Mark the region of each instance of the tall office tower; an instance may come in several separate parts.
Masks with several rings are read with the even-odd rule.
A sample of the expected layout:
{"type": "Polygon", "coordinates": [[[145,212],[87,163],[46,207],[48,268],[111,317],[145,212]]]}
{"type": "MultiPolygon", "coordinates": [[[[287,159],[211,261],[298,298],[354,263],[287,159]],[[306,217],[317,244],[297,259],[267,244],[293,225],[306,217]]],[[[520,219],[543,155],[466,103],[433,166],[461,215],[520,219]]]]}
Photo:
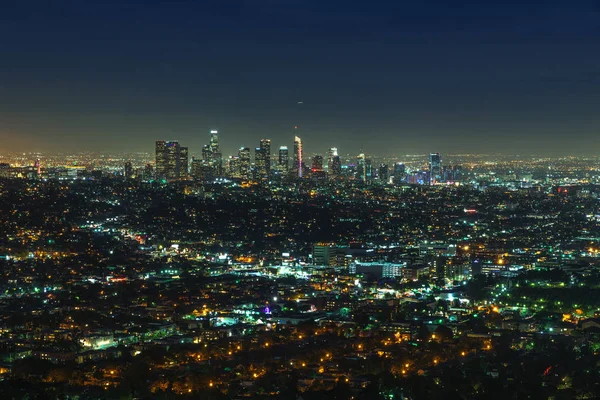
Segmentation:
{"type": "Polygon", "coordinates": [[[299,136],[295,136],[294,143],[294,163],[292,169],[293,172],[296,177],[302,178],[303,174],[303,155],[302,142],[299,136]]]}
{"type": "Polygon", "coordinates": [[[255,155],[255,161],[257,174],[260,179],[267,179],[270,175],[271,165],[271,141],[268,139],[260,139],[260,147],[256,148],[255,155]]]}
{"type": "Polygon", "coordinates": [[[453,180],[458,181],[462,180],[464,178],[464,174],[463,167],[460,165],[455,165],[453,169],[453,180]]]}
{"type": "Polygon", "coordinates": [[[372,160],[370,159],[365,159],[365,182],[367,183],[371,183],[373,179],[373,175],[372,160]]]}
{"type": "Polygon", "coordinates": [[[315,155],[312,159],[312,171],[315,172],[322,172],[323,170],[323,157],[319,155],[315,155]]]}
{"type": "Polygon", "coordinates": [[[165,179],[167,175],[167,168],[168,170],[167,161],[167,152],[166,150],[167,146],[167,142],[163,140],[159,140],[161,141],[156,141],[155,146],[155,163],[156,179],[165,179]]]}
{"type": "Polygon", "coordinates": [[[388,183],[389,179],[389,168],[387,164],[382,164],[379,166],[378,177],[380,182],[384,183],[388,183]]]}
{"type": "Polygon", "coordinates": [[[338,156],[338,153],[337,148],[333,147],[334,148],[330,148],[328,152],[327,165],[327,170],[331,175],[333,168],[333,161],[334,157],[338,156]]]}
{"type": "Polygon", "coordinates": [[[216,153],[220,151],[219,146],[219,138],[218,131],[216,130],[211,130],[210,133],[211,134],[210,139],[210,146],[211,152],[216,153]]]}
{"type": "Polygon", "coordinates": [[[333,156],[331,167],[329,173],[332,177],[337,177],[341,176],[341,161],[339,155],[334,155],[336,156],[333,156]]]}
{"type": "Polygon", "coordinates": [[[394,166],[393,176],[393,180],[395,184],[399,184],[405,181],[406,175],[406,169],[404,164],[399,162],[396,162],[394,166]]]}
{"type": "Polygon", "coordinates": [[[178,159],[176,176],[179,178],[187,178],[189,173],[189,162],[188,147],[179,147],[178,159]]]}
{"type": "Polygon", "coordinates": [[[133,170],[131,162],[130,163],[129,161],[125,163],[124,168],[124,178],[128,180],[133,178],[133,170]]]}
{"type": "Polygon", "coordinates": [[[167,141],[166,146],[166,158],[166,179],[174,179],[178,178],[179,174],[178,168],[179,162],[179,149],[180,147],[178,141],[167,141]]]}
{"type": "Polygon", "coordinates": [[[204,161],[206,163],[210,163],[212,159],[212,151],[210,147],[210,145],[204,145],[202,149],[202,161],[204,161]]]}
{"type": "Polygon", "coordinates": [[[228,160],[228,166],[229,176],[233,178],[238,178],[238,179],[242,178],[240,167],[240,157],[236,156],[230,156],[228,160]]]}
{"type": "Polygon", "coordinates": [[[143,179],[148,181],[154,179],[154,169],[152,165],[153,164],[148,164],[144,167],[143,174],[143,179]]]}
{"type": "Polygon", "coordinates": [[[212,167],[214,171],[214,173],[218,176],[222,175],[223,169],[223,164],[222,153],[219,151],[217,151],[212,153],[212,167]]]}
{"type": "Polygon", "coordinates": [[[181,147],[177,141],[156,141],[155,153],[156,159],[156,179],[176,179],[182,177],[187,177],[188,161],[188,147],[181,147]]]}
{"type": "Polygon", "coordinates": [[[254,166],[254,171],[255,177],[256,179],[260,179],[264,178],[264,174],[265,164],[264,155],[262,150],[259,146],[255,148],[255,152],[254,159],[255,159],[254,166]]]}
{"type": "Polygon", "coordinates": [[[287,174],[289,170],[289,154],[287,146],[280,146],[279,150],[278,159],[278,168],[281,174],[286,175],[288,175],[287,174]]]}
{"type": "Polygon", "coordinates": [[[361,180],[361,181],[366,183],[367,180],[366,173],[367,172],[365,162],[365,157],[364,153],[362,153],[358,155],[357,160],[357,179],[361,180]]]}
{"type": "Polygon", "coordinates": [[[441,180],[441,158],[439,153],[431,153],[429,157],[429,184],[433,184],[441,180]]]}
{"type": "Polygon", "coordinates": [[[41,165],[40,160],[38,157],[35,161],[34,166],[35,171],[36,169],[36,174],[39,176],[41,173],[41,165]]]}
{"type": "Polygon", "coordinates": [[[203,160],[192,157],[191,165],[190,174],[192,178],[198,180],[202,178],[202,168],[203,160]]]}
{"type": "Polygon", "coordinates": [[[240,178],[247,179],[250,177],[250,149],[246,147],[241,147],[238,152],[239,162],[239,172],[240,178]]]}

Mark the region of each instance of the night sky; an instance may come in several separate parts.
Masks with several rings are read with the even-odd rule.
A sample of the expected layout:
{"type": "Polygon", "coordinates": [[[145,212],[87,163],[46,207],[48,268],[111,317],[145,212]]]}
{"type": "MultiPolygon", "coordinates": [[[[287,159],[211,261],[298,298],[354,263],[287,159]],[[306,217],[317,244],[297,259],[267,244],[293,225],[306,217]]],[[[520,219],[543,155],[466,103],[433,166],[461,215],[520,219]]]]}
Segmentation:
{"type": "Polygon", "coordinates": [[[256,147],[260,138],[271,138],[273,147],[293,144],[294,125],[298,125],[307,151],[324,153],[328,147],[337,146],[342,153],[357,153],[362,147],[367,153],[398,155],[438,151],[443,153],[574,154],[598,154],[600,138],[600,4],[596,1],[451,1],[203,0],[194,1],[90,0],[4,0],[0,15],[0,151],[28,150],[152,151],[154,139],[179,139],[195,155],[208,140],[210,129],[219,129],[225,156],[242,146],[256,147]]]}

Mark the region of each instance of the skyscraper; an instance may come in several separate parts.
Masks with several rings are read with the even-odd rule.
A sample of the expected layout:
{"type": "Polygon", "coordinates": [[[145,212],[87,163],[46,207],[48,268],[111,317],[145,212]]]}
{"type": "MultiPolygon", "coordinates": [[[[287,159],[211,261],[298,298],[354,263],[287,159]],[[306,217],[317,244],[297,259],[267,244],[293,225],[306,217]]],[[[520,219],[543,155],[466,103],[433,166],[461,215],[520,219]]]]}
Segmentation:
{"type": "Polygon", "coordinates": [[[168,170],[167,162],[166,141],[160,140],[161,141],[156,141],[155,146],[155,161],[156,169],[155,167],[156,175],[156,179],[165,179],[167,176],[167,168],[168,170]]]}
{"type": "Polygon", "coordinates": [[[289,154],[287,146],[280,146],[279,150],[278,159],[278,168],[280,173],[286,176],[289,170],[289,154]]]}
{"type": "Polygon", "coordinates": [[[242,177],[240,169],[240,160],[239,156],[230,156],[228,160],[228,166],[229,176],[233,178],[242,178],[242,177]]]}
{"type": "Polygon", "coordinates": [[[429,183],[434,184],[441,180],[441,157],[439,153],[431,153],[429,157],[429,183]]]}
{"type": "Polygon", "coordinates": [[[162,141],[156,141],[155,148],[156,172],[156,177],[159,179],[175,179],[187,177],[188,165],[188,147],[181,147],[177,141],[162,141]]]}
{"type": "Polygon", "coordinates": [[[339,155],[334,155],[336,156],[333,156],[331,168],[329,172],[330,176],[335,177],[337,177],[341,176],[341,161],[339,155]]]}
{"type": "Polygon", "coordinates": [[[131,162],[127,161],[124,166],[124,178],[128,180],[133,178],[133,170],[131,162]]]}
{"type": "Polygon", "coordinates": [[[179,159],[179,149],[180,147],[178,141],[168,141],[166,144],[166,150],[165,148],[166,156],[166,179],[176,179],[179,175],[178,171],[179,159]]]}
{"type": "Polygon", "coordinates": [[[210,133],[210,145],[211,152],[215,153],[219,152],[219,138],[218,131],[216,130],[211,130],[210,133]]]}
{"type": "Polygon", "coordinates": [[[365,167],[365,183],[371,183],[373,179],[374,174],[373,173],[372,161],[370,158],[366,158],[364,163],[365,167]]]}
{"type": "Polygon", "coordinates": [[[203,161],[208,164],[209,163],[211,162],[212,158],[212,151],[210,145],[204,145],[202,149],[202,161],[203,161]]]}
{"type": "Polygon", "coordinates": [[[362,153],[358,155],[357,160],[357,179],[361,180],[361,181],[366,183],[367,179],[366,174],[365,156],[364,153],[362,153]]]}
{"type": "Polygon", "coordinates": [[[393,180],[395,184],[399,184],[406,181],[406,168],[404,163],[402,163],[398,162],[394,164],[393,179],[393,180]]]}
{"type": "Polygon", "coordinates": [[[302,178],[303,174],[303,158],[302,142],[299,136],[295,136],[294,143],[294,162],[292,170],[295,176],[302,178]]]}
{"type": "Polygon", "coordinates": [[[381,164],[379,168],[378,174],[378,178],[380,182],[384,183],[388,183],[389,179],[389,168],[387,164],[381,164]]]}
{"type": "Polygon", "coordinates": [[[323,157],[319,155],[315,155],[312,160],[312,171],[315,172],[322,172],[323,170],[323,157]]]}
{"type": "Polygon", "coordinates": [[[250,148],[245,147],[241,147],[238,152],[239,162],[239,174],[241,178],[246,179],[250,178],[250,148]]]}
{"type": "Polygon", "coordinates": [[[195,179],[200,179],[202,174],[201,173],[201,169],[203,161],[203,160],[195,158],[193,155],[192,158],[190,171],[190,175],[195,179]]]}
{"type": "Polygon", "coordinates": [[[271,139],[260,139],[260,146],[261,152],[264,162],[263,168],[261,172],[264,178],[269,178],[271,175],[271,139]]]}
{"type": "Polygon", "coordinates": [[[257,147],[255,151],[255,161],[257,176],[260,179],[267,179],[270,175],[271,141],[268,139],[261,139],[260,143],[260,147],[257,147]]]}
{"type": "Polygon", "coordinates": [[[328,173],[332,174],[333,165],[333,161],[334,157],[338,156],[338,153],[337,148],[333,147],[334,148],[330,148],[328,152],[327,165],[327,169],[328,173]]]}
{"type": "Polygon", "coordinates": [[[179,151],[177,157],[176,174],[176,178],[187,178],[189,173],[189,162],[188,147],[179,147],[179,151]]]}

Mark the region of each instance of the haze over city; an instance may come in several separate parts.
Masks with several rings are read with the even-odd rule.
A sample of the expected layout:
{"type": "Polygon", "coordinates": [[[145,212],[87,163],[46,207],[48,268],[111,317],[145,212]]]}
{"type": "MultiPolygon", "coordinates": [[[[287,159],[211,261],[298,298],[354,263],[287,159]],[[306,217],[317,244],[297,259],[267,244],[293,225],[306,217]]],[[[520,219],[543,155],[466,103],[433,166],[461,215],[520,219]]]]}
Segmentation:
{"type": "Polygon", "coordinates": [[[556,155],[597,153],[590,145],[598,136],[600,125],[597,114],[600,59],[597,4],[591,1],[549,1],[541,5],[518,2],[403,2],[281,1],[91,1],[79,2],[11,2],[0,15],[0,45],[4,51],[0,68],[0,138],[3,151],[153,151],[154,140],[175,139],[188,144],[191,153],[199,152],[210,128],[221,131],[223,154],[235,154],[239,146],[253,146],[262,138],[270,138],[275,146],[291,144],[298,124],[307,153],[322,152],[335,145],[344,153],[411,154],[471,152],[556,155]]]}

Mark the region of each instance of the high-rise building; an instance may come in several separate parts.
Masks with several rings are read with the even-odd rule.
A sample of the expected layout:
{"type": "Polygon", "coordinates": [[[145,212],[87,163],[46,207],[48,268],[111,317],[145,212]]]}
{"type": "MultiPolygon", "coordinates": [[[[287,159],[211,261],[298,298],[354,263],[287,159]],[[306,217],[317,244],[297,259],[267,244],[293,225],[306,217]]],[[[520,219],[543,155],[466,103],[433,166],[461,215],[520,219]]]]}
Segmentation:
{"type": "Polygon", "coordinates": [[[318,155],[315,155],[312,159],[312,163],[310,173],[311,178],[316,179],[325,179],[327,178],[327,174],[324,169],[323,166],[324,161],[322,156],[318,155]]]}
{"type": "Polygon", "coordinates": [[[382,164],[379,166],[378,177],[379,181],[383,183],[388,183],[389,179],[389,166],[386,164],[382,164]]]}
{"type": "Polygon", "coordinates": [[[242,178],[242,176],[240,168],[240,157],[238,156],[230,156],[228,162],[229,173],[232,178],[238,178],[238,179],[242,178]]]}
{"type": "Polygon", "coordinates": [[[168,170],[167,161],[167,151],[166,153],[167,142],[163,140],[159,140],[161,141],[156,141],[155,146],[155,153],[156,177],[159,179],[165,179],[167,175],[167,168],[168,170]]]}
{"type": "Polygon", "coordinates": [[[393,180],[395,184],[399,184],[406,181],[406,169],[405,164],[398,162],[394,164],[393,179],[393,180]]]}
{"type": "Polygon", "coordinates": [[[176,168],[176,178],[187,178],[189,173],[189,162],[188,147],[179,147],[178,161],[176,168]]]}
{"type": "Polygon", "coordinates": [[[289,156],[288,147],[286,146],[280,146],[279,150],[278,159],[278,168],[281,174],[287,175],[287,174],[289,170],[289,156]]]}
{"type": "Polygon", "coordinates": [[[367,171],[366,167],[365,162],[366,161],[364,153],[362,153],[358,155],[357,160],[357,179],[358,179],[365,183],[367,182],[367,177],[366,175],[367,171]]]}
{"type": "Polygon", "coordinates": [[[261,139],[260,146],[255,149],[255,164],[256,168],[257,178],[262,179],[267,179],[270,175],[271,141],[268,139],[261,139]]]}
{"type": "Polygon", "coordinates": [[[219,138],[218,131],[216,130],[211,130],[210,133],[210,145],[209,145],[211,152],[216,153],[220,151],[219,146],[219,138]]]}
{"type": "Polygon", "coordinates": [[[148,164],[144,167],[143,174],[143,179],[148,181],[154,179],[154,169],[152,165],[153,164],[148,164]]]}
{"type": "Polygon", "coordinates": [[[365,182],[367,183],[371,183],[373,179],[373,172],[372,161],[370,158],[366,158],[365,161],[364,166],[365,164],[365,182]]]}
{"type": "Polygon", "coordinates": [[[294,164],[292,170],[295,176],[302,178],[303,174],[303,155],[302,142],[300,137],[295,136],[294,143],[294,164]]]}
{"type": "Polygon", "coordinates": [[[429,157],[429,183],[434,184],[441,180],[441,157],[439,153],[431,153],[429,157]]]}
{"type": "Polygon", "coordinates": [[[250,178],[250,149],[246,147],[241,147],[238,152],[239,162],[239,174],[241,178],[246,179],[250,178]]]}
{"type": "Polygon", "coordinates": [[[332,177],[337,177],[341,176],[341,161],[339,155],[334,155],[336,156],[333,156],[331,167],[329,173],[332,177]]]}
{"type": "Polygon", "coordinates": [[[168,141],[166,145],[166,166],[167,164],[166,173],[166,179],[174,179],[178,178],[179,174],[178,166],[179,164],[179,154],[180,146],[177,141],[168,141]]]}
{"type": "Polygon", "coordinates": [[[209,163],[211,162],[212,158],[212,151],[210,145],[204,145],[202,149],[202,161],[203,161],[208,164],[209,163]]]}
{"type": "Polygon", "coordinates": [[[312,172],[319,172],[323,171],[323,157],[319,155],[315,155],[312,159],[312,172]]]}
{"type": "Polygon", "coordinates": [[[333,147],[334,148],[330,148],[328,152],[327,165],[327,172],[331,174],[332,173],[333,165],[333,161],[334,157],[338,156],[338,153],[337,148],[333,147]]]}
{"type": "Polygon", "coordinates": [[[202,178],[202,170],[203,160],[192,157],[191,167],[190,171],[190,175],[195,179],[198,180],[202,178]]]}
{"type": "Polygon", "coordinates": [[[133,178],[133,168],[131,162],[127,161],[124,166],[124,178],[128,180],[133,178]]]}
{"type": "Polygon", "coordinates": [[[188,171],[188,147],[181,147],[177,141],[164,141],[156,141],[155,149],[156,169],[156,177],[159,179],[175,179],[187,177],[188,171]]]}

